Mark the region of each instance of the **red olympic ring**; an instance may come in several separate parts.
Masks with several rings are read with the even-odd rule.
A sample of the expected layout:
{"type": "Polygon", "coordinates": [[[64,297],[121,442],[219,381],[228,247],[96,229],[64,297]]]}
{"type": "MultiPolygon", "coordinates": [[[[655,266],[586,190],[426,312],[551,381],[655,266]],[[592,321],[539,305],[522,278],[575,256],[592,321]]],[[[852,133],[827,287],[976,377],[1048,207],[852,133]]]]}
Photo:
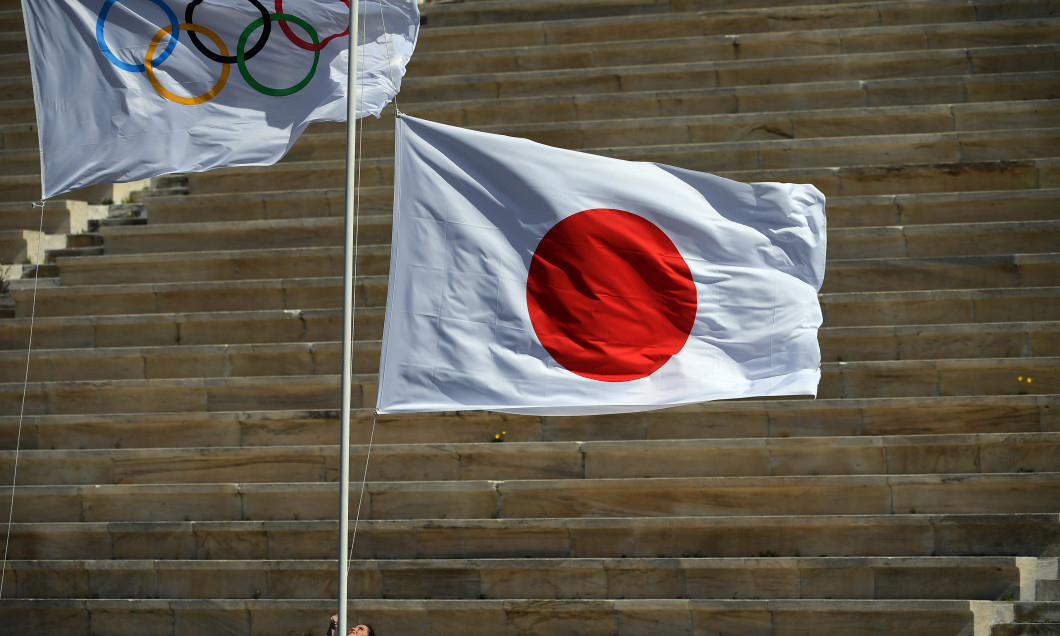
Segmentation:
{"type": "MultiPolygon", "coordinates": [[[[339,37],[343,37],[349,34],[349,28],[340,33],[330,35],[324,38],[318,43],[307,42],[303,40],[294,33],[285,21],[280,20],[279,23],[282,31],[291,42],[300,48],[309,51],[317,52],[321,50],[332,40],[339,37]]],[[[284,13],[282,6],[282,0],[275,0],[275,5],[276,13],[284,13]]],[[[341,0],[348,7],[350,7],[350,0],[341,0]]]]}

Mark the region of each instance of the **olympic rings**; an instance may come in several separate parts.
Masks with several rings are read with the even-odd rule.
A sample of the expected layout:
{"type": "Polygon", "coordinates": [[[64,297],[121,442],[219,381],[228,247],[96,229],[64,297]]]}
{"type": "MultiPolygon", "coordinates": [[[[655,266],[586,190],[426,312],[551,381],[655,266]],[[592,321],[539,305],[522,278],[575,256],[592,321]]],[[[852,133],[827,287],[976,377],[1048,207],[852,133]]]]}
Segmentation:
{"type": "MultiPolygon", "coordinates": [[[[293,33],[285,21],[280,21],[280,25],[281,29],[290,41],[297,46],[306,50],[313,51],[318,51],[323,49],[332,39],[345,36],[349,34],[349,30],[348,26],[343,32],[328,36],[318,43],[315,42],[311,44],[306,42],[293,33]]],[[[283,13],[282,0],[275,0],[275,7],[276,13],[283,13]]],[[[347,7],[350,7],[350,0],[342,0],[347,7]]]]}
{"type": "MultiPolygon", "coordinates": [[[[271,23],[268,10],[257,0],[248,0],[252,5],[258,9],[265,21],[262,36],[254,46],[246,53],[246,59],[251,59],[263,49],[271,33],[271,23]]],[[[189,34],[193,43],[200,53],[213,61],[226,64],[236,63],[236,56],[215,53],[203,45],[194,32],[189,34]]],[[[205,0],[192,0],[188,5],[185,12],[185,22],[194,23],[193,16],[195,7],[201,4],[205,0]]]]}
{"type": "MultiPolygon", "coordinates": [[[[283,11],[282,0],[274,0],[276,11],[271,14],[261,0],[247,0],[262,15],[241,32],[234,56],[215,31],[193,23],[194,11],[205,0],[189,0],[185,8],[185,23],[179,23],[176,15],[169,5],[174,0],[147,0],[163,10],[170,24],[161,27],[150,41],[143,64],[135,64],[121,60],[112,52],[104,37],[105,26],[111,7],[120,1],[130,4],[132,0],[104,0],[96,24],[96,40],[101,53],[119,69],[133,73],[143,72],[157,92],[166,99],[182,105],[197,105],[210,101],[223,89],[229,79],[232,63],[236,64],[245,83],[260,93],[275,97],[291,95],[305,88],[316,74],[321,51],[331,40],[349,35],[349,30],[327,36],[322,41],[316,31],[306,20],[283,11]],[[281,28],[293,45],[314,54],[312,67],[302,80],[288,88],[274,88],[265,85],[251,75],[247,62],[263,50],[272,32],[272,22],[279,22],[281,28]],[[200,95],[188,97],[177,94],[162,86],[155,72],[174,52],[182,30],[187,31],[192,45],[205,57],[222,65],[220,77],[210,90],[200,95]],[[288,22],[292,22],[306,32],[313,42],[307,42],[292,31],[288,22]],[[262,32],[251,48],[247,49],[249,39],[261,27],[262,32]],[[207,37],[216,47],[216,51],[205,45],[199,37],[199,33],[207,37]],[[162,39],[168,36],[169,40],[164,50],[158,52],[162,39]]],[[[346,6],[350,7],[350,0],[341,0],[346,6]]]]}
{"type": "MultiPolygon", "coordinates": [[[[306,86],[315,74],[320,55],[318,50],[314,50],[314,60],[310,71],[303,80],[291,87],[284,89],[276,89],[268,87],[260,83],[252,77],[245,63],[246,59],[244,52],[245,44],[251,33],[264,23],[263,19],[258,19],[249,25],[241,34],[237,48],[237,61],[240,72],[246,82],[261,93],[272,96],[286,96],[297,92],[306,86]]],[[[316,45],[319,40],[318,35],[308,22],[291,14],[275,13],[269,16],[270,20],[277,21],[291,21],[304,29],[310,36],[316,45]]]]}
{"type": "MultiPolygon", "coordinates": [[[[146,56],[145,64],[147,76],[152,85],[160,95],[176,103],[186,105],[195,105],[207,102],[219,93],[227,81],[231,68],[230,64],[224,64],[218,82],[208,91],[202,95],[191,97],[180,96],[163,87],[154,74],[154,65],[151,61],[151,57],[163,37],[170,33],[171,27],[167,25],[158,31],[149,45],[146,56]]],[[[228,56],[228,50],[222,39],[214,32],[199,25],[184,23],[178,26],[190,32],[200,31],[214,42],[223,55],[228,56]]]]}
{"type": "MultiPolygon", "coordinates": [[[[117,58],[110,50],[104,39],[104,27],[110,8],[119,0],[106,0],[100,12],[96,25],[96,35],[97,43],[104,56],[120,69],[132,72],[145,72],[145,65],[136,65],[125,62],[117,58]]],[[[164,11],[169,19],[171,28],[174,34],[167,47],[157,60],[151,60],[155,66],[159,65],[169,57],[176,45],[179,32],[178,20],[172,10],[161,0],[150,0],[164,11]]]]}

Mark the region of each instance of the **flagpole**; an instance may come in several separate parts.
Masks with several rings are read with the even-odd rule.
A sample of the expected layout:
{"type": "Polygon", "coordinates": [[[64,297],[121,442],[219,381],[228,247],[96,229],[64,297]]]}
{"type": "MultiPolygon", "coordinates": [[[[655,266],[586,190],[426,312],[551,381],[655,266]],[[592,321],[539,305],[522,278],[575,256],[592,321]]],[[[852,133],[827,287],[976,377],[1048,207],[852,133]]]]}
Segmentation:
{"type": "Polygon", "coordinates": [[[359,0],[350,2],[347,106],[344,263],[343,288],[341,402],[340,464],[339,547],[338,572],[338,636],[344,636],[347,632],[347,591],[349,562],[348,545],[349,517],[349,450],[351,393],[353,313],[355,232],[354,228],[356,176],[357,78],[357,66],[359,7],[359,0]]]}

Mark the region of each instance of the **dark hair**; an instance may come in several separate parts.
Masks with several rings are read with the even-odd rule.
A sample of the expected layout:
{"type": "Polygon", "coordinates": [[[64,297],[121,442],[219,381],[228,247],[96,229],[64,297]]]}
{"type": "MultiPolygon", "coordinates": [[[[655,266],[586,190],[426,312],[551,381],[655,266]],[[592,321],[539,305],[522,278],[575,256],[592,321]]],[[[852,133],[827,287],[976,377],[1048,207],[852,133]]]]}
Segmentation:
{"type": "Polygon", "coordinates": [[[366,623],[361,623],[367,628],[368,632],[368,636],[376,636],[374,630],[371,626],[366,623]]]}

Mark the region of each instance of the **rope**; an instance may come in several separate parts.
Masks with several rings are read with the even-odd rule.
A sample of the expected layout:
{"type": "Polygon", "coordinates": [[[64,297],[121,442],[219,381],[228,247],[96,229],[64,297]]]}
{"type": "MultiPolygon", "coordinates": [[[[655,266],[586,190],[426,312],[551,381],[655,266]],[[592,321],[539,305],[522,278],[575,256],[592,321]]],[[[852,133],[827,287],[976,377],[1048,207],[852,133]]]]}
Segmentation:
{"type": "MultiPolygon", "coordinates": [[[[355,191],[354,220],[354,261],[353,265],[354,289],[351,320],[351,341],[355,343],[355,331],[357,307],[357,296],[356,289],[359,267],[359,256],[360,204],[363,185],[355,191]]],[[[361,482],[360,494],[356,511],[354,528],[351,534],[347,567],[352,563],[358,525],[369,466],[371,446],[371,439],[374,435],[375,422],[373,422],[368,452],[366,459],[364,473],[361,482]]],[[[364,128],[358,127],[358,139],[357,164],[355,168],[357,176],[357,183],[361,185],[361,176],[362,172],[364,128]]],[[[358,84],[360,89],[358,93],[358,112],[364,105],[364,77],[358,72],[358,84]]],[[[367,20],[361,20],[362,40],[367,37],[367,20]]]]}
{"type": "MultiPolygon", "coordinates": [[[[357,534],[366,486],[371,454],[378,417],[378,413],[373,413],[373,417],[366,454],[364,473],[361,480],[358,502],[356,509],[354,526],[351,535],[349,554],[349,563],[352,563],[357,534]]],[[[385,18],[382,3],[378,2],[380,16],[387,47],[388,72],[393,86],[397,88],[393,73],[393,57],[390,38],[385,25],[385,18]]],[[[355,250],[354,277],[356,283],[357,271],[356,252],[359,241],[359,215],[362,186],[356,193],[355,216],[355,250]]],[[[357,166],[358,183],[360,183],[361,165],[364,155],[362,151],[364,134],[362,127],[358,141],[357,166]]],[[[397,115],[401,114],[397,101],[397,92],[392,99],[397,115]]],[[[355,322],[357,297],[355,292],[353,302],[354,316],[350,318],[355,322]]],[[[366,27],[367,19],[362,24],[362,39],[366,39],[366,27]]],[[[363,89],[359,93],[360,105],[363,105],[363,89]]],[[[363,78],[359,78],[359,83],[363,86],[363,78]]],[[[351,340],[353,331],[351,326],[351,340]]]]}
{"type": "Polygon", "coordinates": [[[5,543],[2,568],[0,568],[0,599],[3,594],[3,586],[6,575],[11,532],[12,528],[21,434],[25,410],[32,348],[32,341],[35,318],[35,308],[39,275],[39,268],[41,264],[41,247],[44,242],[43,237],[43,228],[45,200],[43,199],[38,203],[32,205],[40,208],[40,216],[36,254],[37,269],[34,270],[34,280],[31,307],[23,390],[17,431],[9,512],[6,529],[5,543]]]}
{"type": "Polygon", "coordinates": [[[361,487],[355,517],[355,522],[353,528],[349,553],[349,563],[353,562],[353,548],[355,544],[364,494],[366,485],[372,447],[378,414],[373,414],[373,420],[371,428],[370,437],[367,449],[364,474],[361,481],[361,487]]]}
{"type": "Polygon", "coordinates": [[[387,49],[387,67],[392,86],[396,89],[392,100],[394,104],[396,115],[402,114],[397,102],[398,89],[398,85],[393,76],[393,57],[391,49],[391,41],[385,25],[385,19],[382,2],[378,2],[382,27],[387,49]]]}

